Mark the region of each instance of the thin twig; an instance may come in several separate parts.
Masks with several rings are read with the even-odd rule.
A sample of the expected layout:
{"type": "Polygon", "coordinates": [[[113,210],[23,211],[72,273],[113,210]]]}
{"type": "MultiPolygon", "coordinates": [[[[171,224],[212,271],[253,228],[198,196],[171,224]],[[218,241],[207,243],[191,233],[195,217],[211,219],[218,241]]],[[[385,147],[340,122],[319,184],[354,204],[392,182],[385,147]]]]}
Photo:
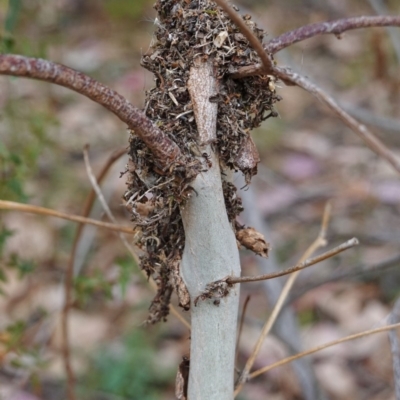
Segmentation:
{"type": "Polygon", "coordinates": [[[0,74],[24,77],[36,79],[53,83],[66,87],[83,95],[100,104],[112,112],[140,137],[154,154],[157,160],[163,168],[169,167],[171,163],[176,162],[180,155],[180,149],[171,139],[167,134],[158,129],[144,113],[135,107],[126,99],[118,93],[101,83],[80,72],[59,64],[46,60],[26,57],[18,55],[8,55],[4,54],[0,56],[0,74]]]}
{"type": "MultiPolygon", "coordinates": [[[[70,255],[64,282],[64,305],[61,317],[62,341],[62,350],[64,363],[67,379],[67,394],[69,400],[73,400],[76,398],[75,391],[75,378],[71,362],[69,340],[69,329],[68,325],[69,319],[69,314],[73,299],[73,289],[74,267],[78,245],[83,231],[84,223],[80,222],[77,228],[70,255]]],[[[101,183],[112,165],[121,157],[126,153],[126,149],[123,148],[113,152],[104,165],[97,177],[97,181],[101,183]]],[[[82,218],[87,218],[89,215],[95,200],[95,192],[92,187],[86,199],[82,214],[82,218]]],[[[129,230],[133,233],[132,229],[129,230]]]]}
{"type": "Polygon", "coordinates": [[[338,340],[333,341],[316,347],[290,357],[288,357],[280,361],[255,371],[248,376],[248,379],[252,379],[256,377],[273,369],[286,364],[303,357],[313,354],[317,352],[344,342],[357,339],[377,333],[388,331],[400,327],[400,323],[389,325],[383,327],[370,330],[366,331],[356,334],[347,336],[338,340]]]}
{"type": "Polygon", "coordinates": [[[214,0],[228,15],[231,19],[237,26],[245,37],[246,37],[250,44],[257,53],[260,58],[262,62],[262,71],[265,75],[273,71],[273,62],[264,49],[261,42],[258,39],[245,23],[242,17],[224,0],[214,0]]]}
{"type": "Polygon", "coordinates": [[[297,289],[291,292],[291,295],[286,304],[291,303],[311,290],[323,285],[333,282],[344,280],[348,281],[360,275],[364,277],[366,274],[373,273],[381,273],[388,268],[392,268],[397,265],[400,265],[400,253],[394,256],[375,264],[369,265],[360,265],[342,270],[342,268],[335,270],[332,275],[313,281],[304,283],[297,289]]]}
{"type": "Polygon", "coordinates": [[[391,164],[396,171],[400,173],[400,161],[386,145],[373,134],[367,127],[356,120],[342,108],[338,104],[333,98],[320,88],[306,78],[286,68],[275,68],[275,74],[284,81],[288,81],[302,88],[317,97],[321,102],[325,104],[351,129],[364,141],[371,150],[391,164]]]}
{"type": "Polygon", "coordinates": [[[290,274],[304,269],[334,256],[342,252],[359,244],[358,238],[353,238],[338,246],[320,255],[304,261],[299,263],[296,265],[285,270],[269,274],[260,275],[256,276],[234,277],[230,277],[225,281],[229,284],[252,282],[264,280],[271,279],[290,274]]]}
{"type": "MultiPolygon", "coordinates": [[[[85,146],[83,153],[87,174],[94,190],[104,210],[108,217],[111,221],[115,221],[115,218],[112,213],[106,201],[105,200],[92,169],[90,164],[88,150],[89,146],[85,146]]],[[[118,233],[120,239],[125,247],[131,255],[135,261],[138,266],[140,261],[137,255],[122,233],[118,233]]],[[[171,313],[177,317],[181,321],[183,325],[190,329],[190,325],[181,315],[172,304],[170,306],[171,313]]],[[[157,288],[155,282],[151,279],[149,279],[150,286],[154,291],[157,288]]],[[[147,278],[144,271],[141,271],[143,275],[147,278]]]]}
{"type": "MultiPolygon", "coordinates": [[[[100,171],[97,176],[97,182],[100,184],[103,180],[107,174],[109,170],[114,164],[118,160],[123,156],[127,154],[126,146],[121,148],[114,151],[108,158],[100,171]]],[[[93,188],[91,187],[90,191],[85,201],[82,213],[82,217],[88,217],[92,208],[96,198],[96,194],[93,188]]],[[[79,240],[83,226],[84,225],[79,224],[76,234],[75,240],[79,240]]]]}
{"type": "MultiPolygon", "coordinates": [[[[298,353],[303,350],[301,340],[300,328],[298,324],[296,316],[290,306],[282,309],[273,327],[274,333],[284,344],[290,350],[290,355],[298,353]]],[[[310,361],[306,359],[301,359],[293,363],[293,371],[297,377],[301,388],[303,398],[309,400],[320,400],[324,398],[321,388],[316,378],[310,361]]],[[[251,185],[249,190],[242,191],[241,195],[244,208],[243,223],[257,229],[266,237],[270,237],[271,233],[268,224],[263,217],[261,212],[255,205],[255,194],[254,189],[251,185]]],[[[285,282],[282,278],[271,280],[267,280],[260,283],[265,293],[268,304],[273,305],[277,302],[281,291],[285,282]]],[[[267,261],[265,258],[258,258],[258,264],[262,271],[259,273],[276,272],[280,270],[275,252],[271,252],[267,261]]],[[[239,187],[243,187],[245,178],[243,176],[241,181],[235,183],[239,187]]]]}
{"type": "Polygon", "coordinates": [[[130,227],[125,227],[117,224],[105,222],[89,218],[87,218],[77,215],[73,215],[42,207],[39,206],[29,205],[17,202],[0,200],[0,209],[18,211],[41,215],[47,215],[45,216],[55,217],[82,224],[88,224],[118,232],[121,232],[129,234],[133,234],[134,230],[130,227]]]}
{"type": "Polygon", "coordinates": [[[340,106],[344,109],[350,114],[356,118],[368,124],[381,129],[398,133],[400,132],[400,119],[386,116],[379,115],[374,113],[369,109],[351,105],[352,104],[346,103],[341,103],[340,106]]]}
{"type": "Polygon", "coordinates": [[[274,38],[265,44],[264,48],[267,53],[274,54],[287,47],[315,36],[325,34],[333,34],[339,37],[343,32],[356,29],[375,27],[400,26],[400,16],[362,16],[358,17],[345,18],[332,21],[322,22],[310,24],[285,33],[279,36],[274,38]]]}
{"type": "MultiPolygon", "coordinates": [[[[244,384],[247,380],[251,369],[261,348],[262,344],[269,333],[281,310],[286,298],[294,283],[300,271],[293,273],[286,282],[283,288],[280,296],[269,318],[266,322],[254,349],[245,366],[238,380],[234,395],[236,396],[241,390],[244,384]]],[[[330,217],[331,209],[330,203],[326,203],[322,220],[320,232],[315,240],[304,253],[300,259],[300,263],[304,261],[312,255],[317,249],[326,245],[327,243],[325,237],[330,217]]]]}
{"type": "Polygon", "coordinates": [[[242,331],[243,329],[245,316],[247,309],[248,304],[250,300],[250,295],[248,295],[245,300],[242,311],[240,319],[239,328],[237,336],[236,345],[236,350],[235,365],[237,365],[238,358],[239,352],[239,347],[242,331]]]}
{"type": "MultiPolygon", "coordinates": [[[[396,171],[400,173],[400,162],[390,149],[370,131],[367,127],[356,120],[342,108],[338,104],[335,100],[320,88],[306,78],[294,72],[287,68],[279,68],[272,65],[272,73],[288,85],[296,85],[316,96],[321,102],[325,104],[351,129],[364,141],[371,150],[391,164],[396,171]]],[[[294,32],[299,36],[300,31],[305,38],[309,32],[319,32],[321,33],[330,31],[336,33],[345,28],[355,27],[362,27],[373,26],[371,21],[382,24],[378,26],[396,25],[400,25],[400,17],[357,17],[360,19],[347,19],[347,22],[339,23],[337,20],[332,23],[321,23],[316,25],[312,25],[314,28],[303,27],[288,33],[287,40],[282,42],[291,44],[295,42],[294,32]]],[[[253,66],[249,66],[242,70],[242,76],[247,76],[255,73],[253,66]]],[[[240,70],[231,77],[236,78],[241,76],[240,70]]],[[[241,25],[237,25],[241,29],[241,25]]]]}
{"type": "MultiPolygon", "coordinates": [[[[327,34],[334,34],[338,36],[345,31],[362,28],[392,26],[400,26],[400,17],[396,16],[361,16],[341,19],[332,21],[310,24],[285,33],[273,39],[264,45],[264,50],[269,54],[274,54],[287,47],[296,43],[318,35],[327,34]]],[[[248,76],[265,74],[264,67],[260,63],[252,65],[246,66],[239,69],[230,76],[236,80],[248,76]]]]}

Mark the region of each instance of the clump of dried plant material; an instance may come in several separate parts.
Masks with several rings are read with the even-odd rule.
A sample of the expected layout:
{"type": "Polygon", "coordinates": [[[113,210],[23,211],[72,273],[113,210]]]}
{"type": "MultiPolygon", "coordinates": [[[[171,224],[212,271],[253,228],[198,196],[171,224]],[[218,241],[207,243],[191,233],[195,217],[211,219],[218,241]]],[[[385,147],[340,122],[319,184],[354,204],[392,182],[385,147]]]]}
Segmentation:
{"type": "Polygon", "coordinates": [[[233,284],[229,283],[229,277],[225,277],[225,278],[218,280],[206,285],[206,287],[202,293],[194,299],[194,305],[196,306],[200,300],[203,301],[207,299],[212,300],[214,304],[218,306],[221,300],[229,294],[229,290],[233,287],[233,284]]]}
{"type": "Polygon", "coordinates": [[[238,229],[236,231],[236,237],[239,243],[248,249],[260,256],[266,258],[268,257],[269,247],[269,243],[265,241],[265,237],[262,234],[251,227],[246,228],[238,229]]]}
{"type": "MultiPolygon", "coordinates": [[[[174,287],[182,289],[182,282],[177,282],[177,271],[184,245],[184,233],[179,208],[191,196],[196,196],[190,185],[196,175],[209,168],[208,155],[201,153],[196,124],[187,85],[190,69],[195,59],[212,60],[219,88],[217,93],[210,97],[210,102],[218,102],[217,140],[212,144],[224,167],[244,172],[248,183],[257,170],[258,154],[249,132],[270,116],[277,116],[272,105],[281,98],[275,93],[274,78],[270,76],[255,76],[237,80],[230,79],[229,74],[241,67],[254,64],[258,61],[258,56],[238,29],[214,2],[207,0],[158,0],[154,6],[158,13],[157,28],[150,49],[142,58],[142,65],[154,74],[156,87],[146,93],[145,113],[159,129],[167,133],[181,149],[182,156],[166,170],[160,167],[142,141],[132,132],[130,142],[128,173],[128,189],[124,197],[137,229],[137,243],[145,252],[141,259],[141,267],[154,278],[158,286],[158,293],[150,308],[149,322],[155,322],[167,316],[170,298],[174,287]]],[[[224,183],[225,201],[229,218],[233,224],[242,207],[233,184],[224,183]]],[[[264,35],[247,14],[243,19],[261,41],[264,35]]]]}

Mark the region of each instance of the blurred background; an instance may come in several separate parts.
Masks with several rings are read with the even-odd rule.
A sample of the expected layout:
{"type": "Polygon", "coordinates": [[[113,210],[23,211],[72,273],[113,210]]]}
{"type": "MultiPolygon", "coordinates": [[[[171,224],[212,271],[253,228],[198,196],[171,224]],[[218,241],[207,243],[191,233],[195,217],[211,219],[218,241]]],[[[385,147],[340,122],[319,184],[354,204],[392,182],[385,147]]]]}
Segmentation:
{"type": "MultiPolygon", "coordinates": [[[[400,293],[400,181],[394,170],[370,151],[355,134],[307,92],[280,84],[277,90],[284,100],[276,106],[280,117],[268,120],[253,134],[263,161],[250,189],[241,191],[246,207],[241,221],[262,230],[271,244],[271,257],[262,262],[247,252],[242,253],[243,276],[293,266],[318,233],[325,204],[330,199],[333,209],[327,237],[330,248],[356,235],[362,245],[301,273],[289,296],[283,314],[272,335],[268,337],[254,367],[262,367],[301,350],[385,324],[400,293]]],[[[124,399],[173,400],[176,368],[189,349],[189,331],[171,314],[166,323],[143,328],[153,293],[116,234],[102,230],[84,228],[75,261],[74,302],[69,317],[72,364],[77,377],[78,399],[115,400],[124,399]]],[[[90,186],[82,156],[83,145],[89,143],[92,167],[97,174],[113,152],[127,146],[128,129],[113,115],[82,96],[54,85],[18,78],[0,77],[0,198],[47,207],[71,214],[81,214],[90,186]]],[[[64,220],[14,212],[0,212],[0,397],[9,400],[43,400],[66,397],[60,321],[64,300],[64,278],[77,226],[64,220]]],[[[153,76],[140,67],[140,57],[150,46],[155,17],[152,0],[0,0],[1,52],[47,58],[86,73],[118,91],[139,107],[143,107],[145,90],[153,86],[153,76]]],[[[333,35],[309,39],[277,54],[276,61],[304,74],[329,92],[350,113],[369,126],[400,158],[400,29],[373,28],[344,33],[340,41],[333,35]]],[[[282,366],[248,383],[239,398],[243,400],[340,399],[394,399],[392,360],[387,333],[345,343],[313,355],[301,364],[282,366]]],[[[339,18],[380,13],[400,14],[400,2],[379,0],[301,0],[242,1],[241,12],[250,14],[272,37],[305,24],[339,18]]],[[[243,367],[286,279],[269,282],[242,284],[242,303],[250,295],[238,355],[238,369],[243,367]]],[[[120,225],[129,225],[129,215],[121,202],[125,187],[123,173],[128,157],[122,157],[110,170],[103,184],[103,192],[120,225]]],[[[94,205],[91,217],[104,218],[100,205],[94,205]]],[[[243,187],[241,177],[236,177],[238,187],[243,187]]]]}

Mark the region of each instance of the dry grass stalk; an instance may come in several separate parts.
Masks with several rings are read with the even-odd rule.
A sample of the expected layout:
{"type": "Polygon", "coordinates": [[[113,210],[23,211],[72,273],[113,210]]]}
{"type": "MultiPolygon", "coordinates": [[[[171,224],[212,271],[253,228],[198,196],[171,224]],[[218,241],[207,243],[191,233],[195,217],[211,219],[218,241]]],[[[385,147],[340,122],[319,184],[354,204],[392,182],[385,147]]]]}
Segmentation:
{"type": "MultiPolygon", "coordinates": [[[[236,396],[239,394],[245,383],[248,379],[250,371],[261,349],[262,344],[266,337],[269,333],[278,316],[287,297],[300,271],[297,271],[290,276],[282,290],[281,294],[269,318],[264,325],[263,329],[250,357],[249,358],[237,382],[234,394],[236,396]]],[[[329,203],[325,207],[320,232],[315,240],[304,253],[300,259],[300,263],[304,261],[312,255],[317,249],[326,245],[326,234],[330,217],[331,207],[329,203]]]]}

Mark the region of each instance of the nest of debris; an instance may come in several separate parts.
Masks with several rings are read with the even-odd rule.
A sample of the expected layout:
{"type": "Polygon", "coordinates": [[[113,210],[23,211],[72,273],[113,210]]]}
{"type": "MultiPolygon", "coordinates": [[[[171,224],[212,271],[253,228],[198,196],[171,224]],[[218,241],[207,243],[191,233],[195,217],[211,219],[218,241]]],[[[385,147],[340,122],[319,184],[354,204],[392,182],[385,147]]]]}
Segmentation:
{"type": "MultiPolygon", "coordinates": [[[[152,154],[133,131],[130,140],[127,188],[124,198],[136,227],[137,245],[145,251],[141,259],[141,266],[158,284],[158,292],[150,308],[149,322],[153,323],[166,318],[173,289],[179,285],[179,265],[185,242],[184,231],[179,208],[193,193],[190,184],[197,174],[208,168],[207,154],[201,154],[194,114],[187,86],[190,71],[195,59],[212,60],[217,76],[219,92],[209,100],[218,103],[217,140],[212,144],[224,167],[243,171],[248,182],[256,172],[256,166],[243,162],[243,150],[251,140],[250,131],[260,125],[266,118],[277,115],[272,105],[281,99],[275,92],[273,77],[266,75],[233,80],[229,75],[239,68],[259,62],[257,54],[249,45],[247,40],[229,18],[214,2],[207,0],[158,0],[154,6],[158,13],[157,27],[150,49],[142,58],[142,66],[154,73],[156,86],[146,93],[145,113],[159,129],[167,133],[179,147],[183,157],[167,171],[160,169],[152,154]]],[[[224,193],[228,215],[234,227],[236,217],[242,210],[241,202],[232,183],[224,182],[224,193]]],[[[242,17],[261,42],[265,32],[258,28],[248,14],[242,17]]],[[[188,304],[180,304],[187,309],[188,304]]]]}

